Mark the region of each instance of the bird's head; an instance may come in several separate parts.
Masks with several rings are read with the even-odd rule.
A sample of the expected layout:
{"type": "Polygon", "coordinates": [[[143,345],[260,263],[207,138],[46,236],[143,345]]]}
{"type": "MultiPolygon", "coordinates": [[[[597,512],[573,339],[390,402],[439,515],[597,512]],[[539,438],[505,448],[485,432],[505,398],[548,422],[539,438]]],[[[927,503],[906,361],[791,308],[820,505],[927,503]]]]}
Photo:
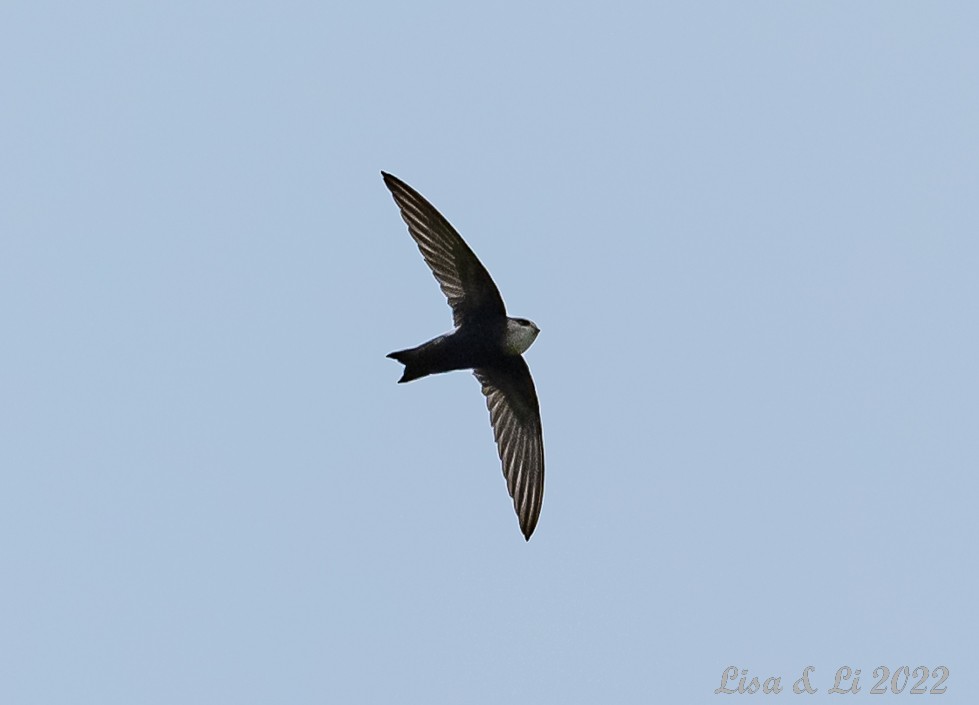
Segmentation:
{"type": "Polygon", "coordinates": [[[521,354],[529,348],[539,334],[540,330],[532,321],[522,318],[508,318],[507,321],[504,346],[507,352],[511,354],[517,355],[521,354]]]}

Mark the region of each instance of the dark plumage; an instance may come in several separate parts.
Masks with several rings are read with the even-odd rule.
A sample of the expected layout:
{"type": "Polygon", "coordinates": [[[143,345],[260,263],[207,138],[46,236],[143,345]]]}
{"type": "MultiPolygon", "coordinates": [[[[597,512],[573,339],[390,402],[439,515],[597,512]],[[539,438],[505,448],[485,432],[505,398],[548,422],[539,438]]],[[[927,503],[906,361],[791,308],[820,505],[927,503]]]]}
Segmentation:
{"type": "Polygon", "coordinates": [[[383,179],[393,196],[414,240],[448,300],[456,329],[416,347],[391,353],[387,356],[405,365],[400,382],[408,382],[428,375],[461,369],[472,369],[485,395],[504,474],[524,536],[528,541],[538,522],[543,496],[544,470],[542,431],[537,394],[528,367],[521,354],[531,345],[539,332],[537,326],[527,319],[508,317],[499,291],[485,268],[447,220],[416,191],[392,175],[382,172],[383,179]]]}

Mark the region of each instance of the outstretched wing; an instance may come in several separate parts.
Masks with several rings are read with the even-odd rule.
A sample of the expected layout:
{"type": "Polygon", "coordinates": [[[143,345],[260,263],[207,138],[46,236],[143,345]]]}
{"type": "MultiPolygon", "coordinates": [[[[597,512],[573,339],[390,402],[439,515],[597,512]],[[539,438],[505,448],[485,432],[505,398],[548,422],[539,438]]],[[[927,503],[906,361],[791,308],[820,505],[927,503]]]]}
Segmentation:
{"type": "Polygon", "coordinates": [[[507,356],[494,366],[474,369],[474,374],[481,384],[487,403],[505,478],[523,534],[528,541],[537,524],[542,504],[544,484],[544,465],[542,429],[537,395],[529,369],[522,356],[507,356]]]}
{"type": "Polygon", "coordinates": [[[412,188],[392,175],[382,172],[384,182],[392,193],[411,234],[452,308],[455,326],[489,316],[506,316],[505,307],[501,295],[486,269],[452,226],[428,201],[412,188]]]}

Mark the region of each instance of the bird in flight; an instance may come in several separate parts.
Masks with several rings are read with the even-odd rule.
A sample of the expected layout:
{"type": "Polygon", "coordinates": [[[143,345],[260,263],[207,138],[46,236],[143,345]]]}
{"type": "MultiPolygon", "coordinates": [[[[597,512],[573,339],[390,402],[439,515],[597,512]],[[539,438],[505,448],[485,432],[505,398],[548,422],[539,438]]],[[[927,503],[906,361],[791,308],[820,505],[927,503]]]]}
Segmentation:
{"type": "Polygon", "coordinates": [[[452,310],[455,330],[413,348],[393,352],[386,356],[405,365],[400,383],[451,370],[472,369],[485,397],[504,474],[524,538],[529,540],[538,522],[543,497],[544,469],[542,430],[537,393],[528,367],[522,356],[539,334],[538,326],[526,319],[508,317],[502,297],[488,272],[450,223],[419,193],[393,175],[381,173],[425,261],[432,271],[452,310]]]}

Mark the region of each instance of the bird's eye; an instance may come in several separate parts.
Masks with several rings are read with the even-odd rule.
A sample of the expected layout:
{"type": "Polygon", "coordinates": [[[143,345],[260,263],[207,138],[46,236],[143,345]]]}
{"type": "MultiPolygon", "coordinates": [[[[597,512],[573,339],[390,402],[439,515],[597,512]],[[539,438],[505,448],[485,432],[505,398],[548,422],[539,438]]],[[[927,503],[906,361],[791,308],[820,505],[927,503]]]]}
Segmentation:
{"type": "Polygon", "coordinates": [[[521,318],[517,318],[519,319],[516,319],[519,324],[523,326],[529,326],[530,324],[529,320],[521,318]]]}

